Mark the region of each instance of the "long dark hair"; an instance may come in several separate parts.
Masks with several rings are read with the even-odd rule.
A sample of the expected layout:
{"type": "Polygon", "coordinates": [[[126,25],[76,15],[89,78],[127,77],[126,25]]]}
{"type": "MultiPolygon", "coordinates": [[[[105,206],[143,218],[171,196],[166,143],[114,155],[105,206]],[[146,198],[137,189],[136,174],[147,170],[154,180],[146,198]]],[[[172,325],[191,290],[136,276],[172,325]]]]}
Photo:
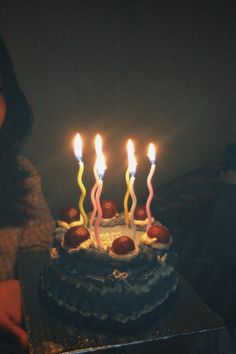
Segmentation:
{"type": "Polygon", "coordinates": [[[32,112],[26,98],[17,81],[14,69],[7,49],[1,37],[0,38],[0,86],[1,92],[6,102],[6,116],[3,125],[0,129],[0,227],[13,226],[19,226],[24,224],[30,217],[30,209],[26,201],[26,197],[29,191],[24,182],[28,174],[19,164],[18,157],[23,144],[31,132],[32,122],[32,112]]]}

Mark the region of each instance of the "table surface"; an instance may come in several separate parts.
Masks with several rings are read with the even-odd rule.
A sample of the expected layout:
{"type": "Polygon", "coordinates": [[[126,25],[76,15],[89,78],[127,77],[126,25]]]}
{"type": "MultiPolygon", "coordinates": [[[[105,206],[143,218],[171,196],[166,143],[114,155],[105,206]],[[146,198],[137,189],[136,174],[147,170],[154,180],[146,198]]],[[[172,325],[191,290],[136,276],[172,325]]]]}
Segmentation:
{"type": "Polygon", "coordinates": [[[162,321],[155,319],[141,330],[128,331],[125,333],[112,333],[112,331],[107,332],[97,327],[92,329],[91,327],[83,323],[76,325],[66,323],[58,317],[47,311],[40,298],[39,285],[39,277],[43,267],[48,258],[47,252],[43,251],[25,251],[19,253],[17,264],[18,264],[18,273],[22,288],[25,319],[26,328],[29,334],[30,346],[30,354],[83,353],[93,352],[103,350],[108,352],[112,348],[126,348],[131,346],[147,344],[165,339],[169,340],[178,337],[185,338],[191,335],[205,334],[225,329],[225,325],[220,316],[210,310],[183,278],[179,274],[179,291],[177,299],[172,305],[165,317],[163,316],[162,321]]]}

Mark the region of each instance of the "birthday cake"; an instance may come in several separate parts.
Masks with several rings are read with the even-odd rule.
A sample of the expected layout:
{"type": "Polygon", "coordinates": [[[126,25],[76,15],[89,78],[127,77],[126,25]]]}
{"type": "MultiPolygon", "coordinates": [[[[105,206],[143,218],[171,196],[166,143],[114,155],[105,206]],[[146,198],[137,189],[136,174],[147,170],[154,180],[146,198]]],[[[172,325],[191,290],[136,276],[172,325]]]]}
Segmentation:
{"type": "Polygon", "coordinates": [[[175,292],[178,282],[175,271],[176,255],[172,248],[172,237],[168,229],[152,218],[151,223],[147,228],[148,221],[145,206],[137,207],[134,214],[134,225],[133,229],[126,221],[124,213],[119,213],[113,200],[101,201],[102,218],[99,228],[99,243],[96,233],[96,229],[93,224],[88,227],[84,226],[80,213],[75,208],[66,208],[60,213],[55,234],[55,238],[50,251],[50,258],[41,275],[41,287],[48,298],[60,307],[72,314],[109,323],[111,321],[122,325],[132,321],[139,321],[154,312],[158,314],[162,307],[175,292]]]}

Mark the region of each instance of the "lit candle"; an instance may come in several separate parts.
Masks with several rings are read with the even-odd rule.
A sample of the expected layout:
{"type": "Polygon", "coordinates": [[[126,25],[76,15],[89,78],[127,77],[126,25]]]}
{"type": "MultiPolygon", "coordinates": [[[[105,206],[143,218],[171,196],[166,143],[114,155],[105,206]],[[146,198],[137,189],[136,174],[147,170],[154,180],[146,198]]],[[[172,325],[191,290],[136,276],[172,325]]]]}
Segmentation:
{"type": "Polygon", "coordinates": [[[94,231],[96,242],[98,248],[101,247],[101,242],[99,234],[99,228],[102,218],[102,211],[100,202],[100,198],[103,186],[103,179],[106,167],[105,163],[105,159],[103,154],[101,150],[97,151],[98,154],[97,159],[97,171],[99,179],[97,188],[95,198],[97,213],[97,217],[95,223],[95,227],[94,231]]]}
{"type": "MultiPolygon", "coordinates": [[[[90,218],[90,225],[92,226],[97,212],[97,208],[95,198],[96,190],[97,192],[99,178],[97,170],[97,157],[93,168],[93,170],[95,178],[95,183],[92,188],[90,196],[93,207],[93,211],[90,218]]],[[[97,156],[102,153],[102,140],[100,135],[98,134],[97,133],[95,140],[95,146],[96,156],[97,156]]]]}
{"type": "Polygon", "coordinates": [[[149,195],[146,204],[146,209],[148,220],[146,231],[148,231],[151,225],[151,221],[152,219],[151,215],[150,206],[154,193],[153,194],[153,189],[151,181],[155,171],[156,166],[155,163],[155,149],[154,144],[151,143],[149,146],[148,151],[148,155],[151,165],[150,171],[148,176],[147,179],[147,184],[149,192],[149,195]]]}
{"type": "Polygon", "coordinates": [[[82,141],[80,136],[81,135],[77,133],[75,136],[74,141],[74,151],[76,158],[79,163],[79,169],[77,179],[79,187],[81,191],[81,195],[79,201],[79,207],[80,213],[83,219],[83,224],[86,228],[88,220],[86,213],[85,213],[83,205],[86,194],[86,190],[84,185],[82,181],[82,178],[84,170],[84,164],[82,160],[82,141]]]}
{"type": "Polygon", "coordinates": [[[94,221],[94,219],[96,215],[97,210],[96,207],[95,194],[98,186],[98,182],[99,178],[97,172],[97,161],[96,159],[93,170],[95,178],[95,182],[91,190],[91,195],[90,193],[91,201],[93,206],[93,210],[90,219],[90,226],[92,226],[94,221]]]}
{"type": "Polygon", "coordinates": [[[136,233],[136,227],[134,221],[134,214],[136,207],[137,203],[137,199],[134,190],[134,185],[136,169],[136,161],[134,153],[134,147],[133,143],[129,138],[128,145],[128,154],[129,166],[130,180],[129,187],[130,193],[132,200],[132,204],[131,209],[129,214],[130,220],[130,225],[132,229],[133,233],[133,240],[135,243],[136,233]]]}
{"type": "MultiPolygon", "coordinates": [[[[130,183],[129,168],[127,168],[125,176],[127,188],[124,199],[124,206],[125,222],[128,227],[129,221],[129,216],[128,205],[128,201],[130,194],[130,189],[129,185],[130,183]]],[[[128,146],[127,144],[127,148],[128,150],[128,146]]]]}

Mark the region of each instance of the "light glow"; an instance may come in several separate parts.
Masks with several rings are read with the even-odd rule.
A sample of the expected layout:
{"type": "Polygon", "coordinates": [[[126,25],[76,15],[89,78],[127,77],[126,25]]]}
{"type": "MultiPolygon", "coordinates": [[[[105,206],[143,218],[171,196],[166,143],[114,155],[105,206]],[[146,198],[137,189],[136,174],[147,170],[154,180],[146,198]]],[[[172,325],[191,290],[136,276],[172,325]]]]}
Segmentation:
{"type": "Polygon", "coordinates": [[[106,168],[105,158],[103,153],[101,152],[98,156],[96,162],[97,169],[98,175],[100,179],[103,179],[106,168]]]}
{"type": "Polygon", "coordinates": [[[74,151],[77,161],[82,161],[82,141],[81,137],[79,133],[78,132],[75,136],[74,141],[74,145],[73,143],[74,149],[74,151]]]}
{"type": "Polygon", "coordinates": [[[148,155],[147,155],[151,163],[154,164],[155,162],[155,147],[153,143],[150,143],[149,146],[148,151],[148,155]]]}
{"type": "Polygon", "coordinates": [[[129,171],[129,172],[131,176],[135,176],[136,170],[136,165],[137,165],[134,152],[134,145],[131,139],[129,139],[128,142],[127,147],[128,155],[129,171]]]}
{"type": "Polygon", "coordinates": [[[96,154],[97,156],[102,153],[102,139],[100,135],[98,133],[95,138],[95,148],[96,154]]]}
{"type": "Polygon", "coordinates": [[[96,162],[96,166],[98,175],[100,179],[103,179],[106,168],[105,158],[102,149],[102,139],[100,135],[98,134],[97,133],[95,140],[95,148],[97,157],[96,162]]]}

